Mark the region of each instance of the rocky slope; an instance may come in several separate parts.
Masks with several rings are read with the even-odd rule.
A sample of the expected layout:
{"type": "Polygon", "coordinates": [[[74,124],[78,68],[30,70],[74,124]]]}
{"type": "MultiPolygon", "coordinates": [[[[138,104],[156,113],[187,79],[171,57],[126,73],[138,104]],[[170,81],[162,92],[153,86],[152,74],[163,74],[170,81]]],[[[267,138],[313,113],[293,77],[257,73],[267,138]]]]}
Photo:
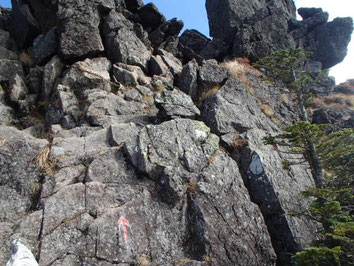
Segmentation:
{"type": "Polygon", "coordinates": [[[193,30],[186,31],[178,38],[184,22],[175,19],[167,20],[153,4],[144,5],[141,0],[79,1],[12,0],[13,10],[0,8],[0,207],[0,264],[4,264],[9,256],[8,249],[12,241],[19,238],[34,254],[41,266],[78,265],[282,265],[290,262],[290,255],[305,247],[316,238],[317,225],[302,218],[289,216],[288,212],[309,204],[299,193],[314,185],[308,165],[296,165],[284,170],[281,163],[290,156],[281,147],[265,146],[262,139],[265,135],[279,132],[283,126],[299,118],[290,92],[271,83],[244,60],[224,58],[249,55],[251,60],[269,54],[272,50],[300,45],[315,51],[315,68],[328,67],[341,61],[345,55],[352,28],[352,21],[348,18],[327,22],[327,15],[320,10],[302,9],[303,22],[294,21],[295,9],[292,1],[254,1],[241,5],[238,0],[206,1],[213,41],[193,30]],[[270,31],[280,36],[266,36],[270,31]],[[327,45],[332,49],[320,50],[327,45]],[[324,46],[317,47],[319,40],[324,46]]]}

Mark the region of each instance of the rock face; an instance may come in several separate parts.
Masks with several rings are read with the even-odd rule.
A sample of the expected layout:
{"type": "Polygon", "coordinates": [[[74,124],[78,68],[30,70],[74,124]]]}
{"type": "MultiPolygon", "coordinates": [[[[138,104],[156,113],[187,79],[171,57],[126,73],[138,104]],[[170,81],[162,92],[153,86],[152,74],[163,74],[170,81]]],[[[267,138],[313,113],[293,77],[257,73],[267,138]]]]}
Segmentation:
{"type": "MultiPolygon", "coordinates": [[[[283,169],[281,161],[289,158],[284,148],[263,145],[263,136],[281,132],[281,128],[297,120],[299,116],[292,92],[269,83],[261,73],[250,66],[245,59],[242,63],[230,57],[249,55],[255,59],[274,50],[296,46],[309,47],[316,52],[312,67],[318,70],[341,61],[352,25],[350,19],[340,19],[327,23],[328,14],[319,9],[301,9],[302,23],[294,20],[295,8],[291,0],[262,1],[207,1],[212,36],[212,40],[193,30],[188,30],[178,37],[184,23],[176,19],[167,20],[154,4],[145,4],[140,0],[87,0],[77,1],[13,0],[13,11],[0,8],[0,210],[0,264],[4,265],[14,250],[9,253],[11,242],[20,239],[41,266],[122,265],[288,265],[292,254],[308,246],[316,237],[317,225],[303,218],[289,216],[287,212],[310,205],[299,193],[314,185],[306,164],[283,169]],[[226,57],[231,60],[220,63],[226,57]]],[[[324,79],[314,90],[321,97],[332,97],[341,93],[351,98],[352,80],[335,88],[330,79],[324,79]]],[[[312,115],[314,122],[337,120],[336,113],[319,106],[312,115]]],[[[353,125],[352,113],[347,112],[340,125],[353,125]]]]}
{"type": "Polygon", "coordinates": [[[215,38],[223,40],[233,46],[232,51],[233,55],[239,57],[247,56],[254,60],[256,60],[268,55],[277,50],[298,47],[314,52],[314,59],[321,62],[324,69],[332,67],[343,60],[347,52],[346,48],[349,43],[351,34],[353,30],[353,22],[351,18],[338,18],[331,22],[327,22],[328,18],[328,14],[319,9],[304,8],[300,9],[299,14],[303,17],[303,21],[296,21],[295,14],[295,7],[292,0],[260,1],[249,1],[245,2],[240,0],[206,0],[206,6],[209,20],[210,30],[210,35],[215,38]]]}

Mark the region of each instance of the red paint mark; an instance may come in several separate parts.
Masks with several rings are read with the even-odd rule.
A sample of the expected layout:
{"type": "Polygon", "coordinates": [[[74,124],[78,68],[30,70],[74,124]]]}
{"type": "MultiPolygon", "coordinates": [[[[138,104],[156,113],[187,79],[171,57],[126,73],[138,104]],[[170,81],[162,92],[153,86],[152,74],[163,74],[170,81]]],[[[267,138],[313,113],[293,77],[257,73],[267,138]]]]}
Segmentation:
{"type": "Polygon", "coordinates": [[[123,228],[125,242],[127,242],[129,240],[128,229],[127,231],[127,226],[130,226],[129,221],[127,220],[123,217],[121,217],[118,221],[118,226],[120,231],[122,226],[123,228]]]}

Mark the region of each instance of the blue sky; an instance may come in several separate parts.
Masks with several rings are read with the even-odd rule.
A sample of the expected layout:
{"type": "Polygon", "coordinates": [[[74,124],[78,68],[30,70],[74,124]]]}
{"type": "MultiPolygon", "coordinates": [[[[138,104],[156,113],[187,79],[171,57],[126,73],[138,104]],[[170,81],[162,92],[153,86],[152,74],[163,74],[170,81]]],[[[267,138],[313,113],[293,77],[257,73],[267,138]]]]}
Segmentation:
{"type": "MultiPolygon", "coordinates": [[[[185,25],[185,29],[196,29],[207,36],[209,36],[208,22],[205,7],[205,0],[144,0],[144,3],[153,2],[168,19],[176,17],[184,21],[185,25]]],[[[354,17],[354,9],[351,5],[352,0],[295,0],[297,7],[321,7],[325,11],[329,12],[331,20],[336,17],[345,17],[349,16],[354,17]]],[[[349,78],[354,78],[353,61],[354,63],[354,39],[349,46],[349,51],[347,56],[343,62],[332,68],[330,74],[336,77],[337,83],[342,82],[349,78]]],[[[11,6],[11,0],[0,0],[0,5],[7,7],[11,6]]]]}

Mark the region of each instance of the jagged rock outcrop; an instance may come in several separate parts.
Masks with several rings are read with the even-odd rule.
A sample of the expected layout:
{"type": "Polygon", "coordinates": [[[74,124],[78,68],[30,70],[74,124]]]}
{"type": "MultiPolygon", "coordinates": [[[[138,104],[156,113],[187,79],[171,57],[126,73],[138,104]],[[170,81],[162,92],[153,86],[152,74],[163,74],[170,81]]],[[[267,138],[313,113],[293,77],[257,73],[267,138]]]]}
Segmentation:
{"type": "Polygon", "coordinates": [[[320,9],[303,8],[299,10],[299,14],[303,17],[303,21],[296,21],[294,4],[292,0],[260,1],[249,1],[245,2],[240,0],[206,0],[206,6],[209,20],[210,30],[210,35],[215,38],[220,39],[228,43],[232,48],[232,55],[239,57],[246,56],[256,60],[268,55],[277,50],[299,47],[313,52],[314,59],[321,62],[324,69],[329,68],[341,62],[345,57],[353,28],[353,20],[350,18],[337,18],[331,22],[327,22],[328,18],[328,14],[320,9]]]}
{"type": "Polygon", "coordinates": [[[340,84],[336,86],[328,93],[322,95],[315,100],[312,107],[313,109],[312,122],[316,124],[330,124],[332,130],[337,130],[343,128],[354,128],[354,80],[350,79],[345,82],[340,84]]]}
{"type": "MultiPolygon", "coordinates": [[[[75,1],[13,0],[13,11],[0,9],[0,204],[0,264],[5,264],[11,242],[19,238],[30,249],[41,266],[116,265],[260,265],[289,264],[291,255],[305,247],[316,238],[317,225],[303,218],[289,216],[288,212],[310,204],[299,193],[314,185],[306,164],[283,169],[281,161],[287,159],[286,150],[279,147],[264,146],[262,137],[279,132],[281,128],[299,118],[292,93],[271,83],[245,61],[229,60],[220,64],[225,57],[231,57],[244,48],[251,47],[261,54],[303,41],[287,37],[313,32],[320,27],[327,27],[321,39],[329,38],[338,24],[349,25],[349,20],[327,24],[326,14],[316,9],[301,9],[304,22],[290,22],[295,10],[291,0],[247,2],[236,12],[237,1],[207,1],[213,41],[191,29],[178,37],[184,23],[176,19],[167,20],[154,4],[145,5],[141,0],[75,1]],[[224,13],[225,26],[219,29],[215,19],[226,9],[231,9],[224,13]],[[270,36],[264,40],[263,22],[270,36]],[[290,34],[287,25],[294,27],[290,34]],[[250,44],[256,37],[259,43],[250,44]],[[238,33],[242,38],[235,42],[238,33]],[[260,43],[265,50],[258,50],[260,43]]],[[[344,54],[338,51],[338,55],[315,58],[325,65],[337,62],[344,54]]],[[[340,88],[325,88],[331,81],[325,79],[316,89],[320,96],[340,88]]],[[[345,48],[348,35],[336,32],[345,48]]],[[[321,63],[315,62],[311,65],[317,72],[321,67],[321,63]]]]}

